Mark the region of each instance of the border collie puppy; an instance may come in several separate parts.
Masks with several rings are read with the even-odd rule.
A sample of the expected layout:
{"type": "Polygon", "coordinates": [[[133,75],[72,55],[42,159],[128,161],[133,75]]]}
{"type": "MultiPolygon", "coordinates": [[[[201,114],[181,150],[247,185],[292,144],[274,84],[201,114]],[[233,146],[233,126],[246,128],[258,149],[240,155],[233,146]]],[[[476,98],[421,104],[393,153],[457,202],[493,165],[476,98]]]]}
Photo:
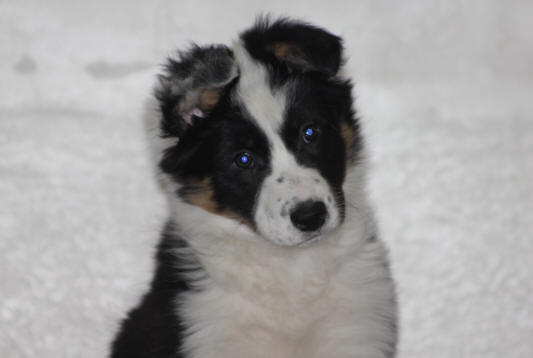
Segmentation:
{"type": "Polygon", "coordinates": [[[386,249],[378,238],[371,209],[366,200],[364,145],[353,107],[351,82],[341,75],[342,43],[340,38],[318,27],[290,19],[270,20],[261,18],[252,28],[242,33],[232,45],[195,46],[168,61],[155,89],[159,107],[159,168],[168,190],[171,213],[157,251],[157,264],[150,290],[124,321],[112,347],[112,358],[381,358],[394,356],[396,337],[396,313],[394,285],[389,272],[386,249]]]}

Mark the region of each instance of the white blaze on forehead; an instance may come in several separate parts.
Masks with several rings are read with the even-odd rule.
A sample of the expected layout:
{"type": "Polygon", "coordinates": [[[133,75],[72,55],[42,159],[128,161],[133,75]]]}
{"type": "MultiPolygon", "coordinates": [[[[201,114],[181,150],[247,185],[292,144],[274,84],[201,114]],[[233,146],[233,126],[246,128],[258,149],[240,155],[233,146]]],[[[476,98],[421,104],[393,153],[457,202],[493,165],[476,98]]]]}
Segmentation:
{"type": "Polygon", "coordinates": [[[277,132],[283,120],[286,102],[286,92],[283,87],[273,92],[269,84],[268,73],[266,69],[263,65],[251,58],[247,51],[240,42],[235,42],[233,48],[235,59],[239,68],[240,74],[239,82],[237,86],[236,96],[235,100],[242,104],[259,127],[264,130],[269,137],[277,132]]]}
{"type": "Polygon", "coordinates": [[[272,176],[281,174],[290,169],[295,170],[298,165],[294,157],[287,149],[280,136],[279,131],[284,119],[287,102],[287,91],[285,87],[278,88],[273,90],[269,84],[269,75],[264,65],[252,59],[247,51],[240,42],[234,43],[234,53],[236,61],[240,70],[240,78],[237,87],[236,96],[235,100],[241,103],[248,113],[251,118],[266,135],[270,145],[271,154],[272,176]]]}
{"type": "Polygon", "coordinates": [[[235,95],[235,100],[239,102],[249,114],[251,118],[266,135],[270,145],[272,159],[273,173],[275,173],[279,167],[291,168],[297,165],[294,157],[290,155],[280,136],[279,131],[284,119],[287,102],[287,91],[285,87],[278,88],[273,90],[269,84],[269,75],[264,65],[251,58],[247,51],[240,42],[235,42],[233,46],[234,55],[240,71],[240,76],[235,95]]]}

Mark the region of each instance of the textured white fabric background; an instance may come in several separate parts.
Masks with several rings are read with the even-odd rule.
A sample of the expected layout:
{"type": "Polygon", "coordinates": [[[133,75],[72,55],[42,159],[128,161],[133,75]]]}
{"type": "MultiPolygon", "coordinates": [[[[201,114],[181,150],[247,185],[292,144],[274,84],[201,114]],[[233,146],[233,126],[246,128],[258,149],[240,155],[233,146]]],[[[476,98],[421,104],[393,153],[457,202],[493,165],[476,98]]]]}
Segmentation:
{"type": "Polygon", "coordinates": [[[152,248],[165,217],[164,203],[150,172],[150,160],[140,117],[158,64],[175,49],[190,43],[228,42],[261,11],[292,15],[315,22],[345,37],[349,70],[356,80],[358,102],[370,148],[372,169],[369,189],[376,206],[383,238],[389,245],[398,286],[401,314],[400,358],[447,357],[533,357],[533,24],[533,5],[525,1],[288,1],[270,0],[267,5],[252,1],[109,1],[0,1],[0,357],[103,358],[118,322],[145,288],[150,277],[152,248]]]}

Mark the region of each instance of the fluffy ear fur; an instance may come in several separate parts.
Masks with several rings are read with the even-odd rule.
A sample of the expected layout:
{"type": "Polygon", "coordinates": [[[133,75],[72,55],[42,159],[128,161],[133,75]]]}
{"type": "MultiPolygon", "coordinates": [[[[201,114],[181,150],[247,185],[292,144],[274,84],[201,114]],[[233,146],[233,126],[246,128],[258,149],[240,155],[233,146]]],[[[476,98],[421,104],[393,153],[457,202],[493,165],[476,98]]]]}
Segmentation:
{"type": "Polygon", "coordinates": [[[284,67],[289,72],[298,71],[317,71],[333,77],[338,71],[342,62],[342,42],[341,38],[330,33],[325,30],[303,22],[287,19],[280,19],[272,22],[267,18],[260,18],[252,28],[240,35],[246,47],[253,57],[273,66],[277,69],[283,71],[284,67]]]}
{"type": "Polygon", "coordinates": [[[161,126],[162,135],[181,137],[189,127],[193,126],[196,120],[208,116],[212,109],[217,105],[226,86],[238,76],[238,70],[231,51],[228,47],[221,45],[215,45],[207,47],[201,47],[194,45],[190,50],[180,53],[178,59],[169,58],[163,74],[159,75],[159,85],[155,91],[155,95],[158,100],[162,115],[161,126]]]}

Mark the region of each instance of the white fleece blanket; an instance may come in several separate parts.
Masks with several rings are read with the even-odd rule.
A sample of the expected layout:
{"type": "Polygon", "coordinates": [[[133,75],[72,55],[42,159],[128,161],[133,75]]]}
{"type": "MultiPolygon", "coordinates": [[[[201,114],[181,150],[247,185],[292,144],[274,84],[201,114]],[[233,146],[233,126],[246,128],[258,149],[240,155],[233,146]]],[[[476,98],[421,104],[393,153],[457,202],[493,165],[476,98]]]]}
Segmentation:
{"type": "Polygon", "coordinates": [[[1,1],[0,9],[0,357],[104,358],[117,324],[147,286],[152,266],[151,254],[165,216],[164,203],[150,172],[150,162],[140,114],[159,64],[174,48],[186,46],[192,39],[201,43],[228,42],[262,10],[302,17],[345,37],[349,72],[355,77],[358,103],[371,153],[370,192],[375,204],[383,238],[389,246],[398,288],[401,317],[400,358],[494,357],[533,358],[533,47],[531,23],[532,4],[510,1],[441,2],[411,1],[269,1],[267,6],[251,1],[114,1],[1,1]]]}

